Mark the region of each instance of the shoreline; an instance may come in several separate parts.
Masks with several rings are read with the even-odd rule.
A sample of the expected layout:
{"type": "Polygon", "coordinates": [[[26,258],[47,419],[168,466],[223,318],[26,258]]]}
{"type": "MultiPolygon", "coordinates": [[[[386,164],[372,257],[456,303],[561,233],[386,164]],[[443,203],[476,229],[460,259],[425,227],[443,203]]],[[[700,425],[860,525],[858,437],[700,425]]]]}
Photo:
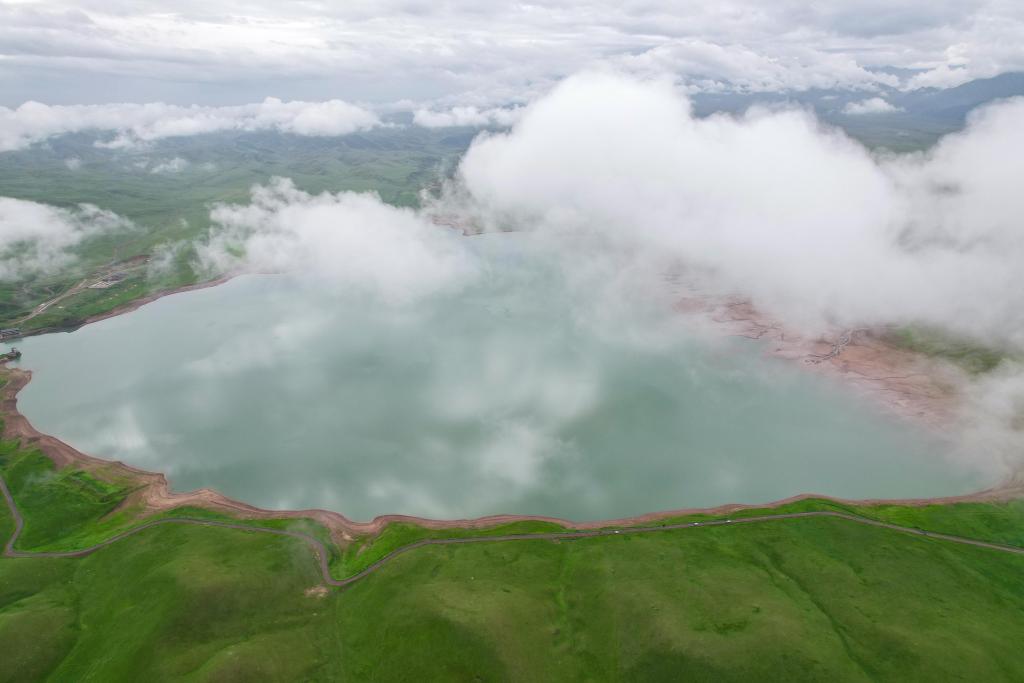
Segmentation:
{"type": "MultiPolygon", "coordinates": [[[[661,510],[632,516],[579,522],[550,516],[521,514],[499,514],[463,519],[434,519],[412,515],[384,514],[367,521],[353,521],[339,512],[324,509],[274,510],[257,507],[208,488],[185,492],[173,492],[165,475],[84,453],[53,436],[39,432],[17,408],[17,394],[31,381],[31,371],[8,367],[0,361],[0,375],[8,380],[0,392],[0,417],[4,422],[2,438],[15,438],[36,447],[60,469],[69,465],[134,481],[138,485],[121,506],[142,505],[141,519],[184,506],[195,506],[243,519],[308,518],[324,525],[336,542],[346,542],[360,535],[376,535],[390,523],[408,523],[434,530],[455,528],[482,529],[522,521],[550,522],[574,531],[646,524],[674,517],[697,514],[720,515],[749,509],[769,509],[811,498],[847,505],[894,505],[917,506],[971,502],[995,502],[1024,497],[1024,479],[1014,474],[992,487],[960,495],[924,498],[848,499],[806,492],[763,504],[729,503],[713,507],[661,510]]],[[[915,353],[895,349],[873,338],[867,329],[837,333],[838,340],[807,339],[783,329],[779,323],[765,318],[746,301],[738,299],[715,301],[699,297],[680,296],[674,309],[677,313],[700,316],[720,333],[767,341],[776,344],[766,355],[790,361],[804,360],[808,369],[831,375],[882,401],[882,405],[902,416],[933,426],[949,422],[955,398],[946,388],[936,393],[935,363],[927,363],[928,373],[915,353]],[[851,350],[860,354],[851,360],[851,350]]],[[[37,328],[23,336],[34,336],[55,332],[72,332],[90,324],[125,314],[167,296],[218,286],[246,273],[236,272],[211,280],[150,294],[65,328],[37,328]]]]}
{"type": "Polygon", "coordinates": [[[173,492],[164,473],[146,471],[121,462],[86,454],[55,437],[39,432],[17,408],[17,395],[31,380],[32,372],[0,364],[0,373],[7,381],[0,392],[0,416],[3,420],[3,439],[19,439],[26,446],[35,446],[60,469],[71,465],[102,476],[114,476],[135,482],[137,487],[120,506],[142,505],[140,519],[185,506],[199,507],[242,519],[258,519],[307,518],[323,524],[336,542],[343,543],[362,535],[376,535],[391,523],[408,523],[432,530],[460,528],[483,529],[521,521],[550,522],[571,530],[585,530],[616,526],[625,527],[656,522],[670,518],[695,514],[720,515],[751,509],[770,509],[807,499],[822,500],[844,505],[889,505],[918,506],[974,502],[998,502],[1024,497],[1024,481],[1012,477],[992,487],[962,495],[924,498],[870,499],[853,500],[812,493],[802,493],[764,504],[730,503],[712,507],[662,510],[632,516],[579,522],[550,516],[521,514],[498,514],[474,518],[445,520],[398,514],[381,515],[364,522],[352,520],[338,512],[317,508],[294,510],[269,510],[233,499],[213,489],[203,488],[188,492],[173,492]]]}
{"type": "Polygon", "coordinates": [[[966,373],[950,363],[896,347],[883,338],[885,328],[833,328],[816,336],[808,336],[787,327],[757,310],[749,300],[735,297],[720,299],[705,297],[689,292],[677,299],[673,310],[704,325],[715,335],[747,338],[765,343],[764,356],[792,363],[799,362],[804,370],[833,378],[891,415],[917,424],[942,435],[959,419],[963,401],[961,390],[970,380],[966,373]]]}
{"type": "MultiPolygon", "coordinates": [[[[146,305],[162,298],[176,294],[200,290],[221,285],[245,273],[237,272],[220,276],[214,279],[151,293],[115,307],[105,312],[88,316],[72,326],[52,326],[36,328],[23,333],[19,338],[24,338],[54,333],[71,333],[87,325],[98,322],[132,312],[146,305]]],[[[9,344],[17,340],[13,338],[4,342],[9,344]]]]}

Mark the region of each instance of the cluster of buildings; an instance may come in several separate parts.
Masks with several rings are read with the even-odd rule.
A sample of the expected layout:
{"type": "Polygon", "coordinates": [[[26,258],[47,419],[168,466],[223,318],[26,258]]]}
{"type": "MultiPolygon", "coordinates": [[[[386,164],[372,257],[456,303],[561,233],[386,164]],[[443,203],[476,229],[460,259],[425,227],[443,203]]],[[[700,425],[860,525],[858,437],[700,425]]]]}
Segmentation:
{"type": "Polygon", "coordinates": [[[127,274],[123,272],[118,272],[111,274],[88,286],[93,289],[106,289],[120,282],[126,278],[127,274]]]}

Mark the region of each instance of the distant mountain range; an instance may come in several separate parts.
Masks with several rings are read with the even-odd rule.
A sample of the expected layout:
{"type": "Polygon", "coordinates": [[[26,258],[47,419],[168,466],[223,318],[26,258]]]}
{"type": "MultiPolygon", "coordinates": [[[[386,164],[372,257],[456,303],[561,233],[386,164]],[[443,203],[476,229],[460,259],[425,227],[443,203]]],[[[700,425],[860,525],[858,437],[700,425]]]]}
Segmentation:
{"type": "Polygon", "coordinates": [[[925,148],[943,135],[961,129],[969,112],[978,106],[1000,99],[1024,95],[1024,73],[1006,73],[993,78],[975,80],[953,88],[903,91],[892,88],[881,88],[876,92],[821,89],[787,93],[713,94],[697,94],[692,97],[697,115],[704,116],[717,112],[741,112],[756,104],[770,105],[795,104],[811,107],[821,119],[843,128],[851,135],[872,147],[887,147],[899,151],[925,148]],[[893,111],[859,114],[846,113],[847,106],[874,97],[881,98],[894,107],[893,111]]]}

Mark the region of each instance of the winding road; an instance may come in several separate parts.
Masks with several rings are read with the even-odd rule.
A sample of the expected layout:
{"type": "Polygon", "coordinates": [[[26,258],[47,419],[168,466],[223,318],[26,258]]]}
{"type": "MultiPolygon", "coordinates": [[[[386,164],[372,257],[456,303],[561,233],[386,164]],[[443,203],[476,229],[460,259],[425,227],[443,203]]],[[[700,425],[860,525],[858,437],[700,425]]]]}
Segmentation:
{"type": "Polygon", "coordinates": [[[925,537],[1020,555],[1024,555],[1024,548],[1004,545],[963,537],[907,527],[834,511],[811,511],[642,527],[519,534],[457,538],[425,539],[397,548],[354,575],[341,579],[331,576],[328,562],[329,554],[325,545],[315,537],[304,533],[235,523],[189,518],[165,518],[145,523],[116,535],[90,547],[71,551],[46,551],[32,552],[15,550],[14,546],[24,527],[24,520],[4,479],[0,476],[0,489],[13,518],[16,527],[4,547],[3,556],[13,558],[74,558],[86,556],[126,538],[155,527],[170,524],[185,524],[233,529],[248,532],[290,537],[304,541],[311,547],[319,565],[323,582],[329,586],[346,587],[368,576],[401,554],[426,546],[529,540],[569,540],[595,537],[640,534],[707,527],[770,522],[810,517],[829,517],[925,537]]]}

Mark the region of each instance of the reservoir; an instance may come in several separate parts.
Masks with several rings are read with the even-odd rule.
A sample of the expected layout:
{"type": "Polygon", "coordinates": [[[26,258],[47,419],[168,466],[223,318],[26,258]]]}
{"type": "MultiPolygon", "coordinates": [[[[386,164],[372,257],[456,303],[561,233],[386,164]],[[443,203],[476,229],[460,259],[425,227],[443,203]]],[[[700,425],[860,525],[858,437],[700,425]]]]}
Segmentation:
{"type": "Polygon", "coordinates": [[[932,435],[890,417],[835,383],[789,362],[767,359],[757,341],[702,335],[658,300],[599,301],[523,242],[490,236],[467,239],[482,266],[471,283],[400,303],[383,301],[366,291],[345,291],[291,275],[246,275],[220,286],[166,297],[135,311],[69,333],[29,338],[18,345],[34,378],[19,397],[20,409],[40,431],[55,435],[87,453],[164,473],[178,492],[208,486],[253,505],[279,509],[322,507],[362,521],[387,512],[455,519],[507,512],[589,520],[728,503],[763,503],[806,492],[853,498],[923,497],[966,493],[992,483],[949,456],[950,447],[932,435]]]}

